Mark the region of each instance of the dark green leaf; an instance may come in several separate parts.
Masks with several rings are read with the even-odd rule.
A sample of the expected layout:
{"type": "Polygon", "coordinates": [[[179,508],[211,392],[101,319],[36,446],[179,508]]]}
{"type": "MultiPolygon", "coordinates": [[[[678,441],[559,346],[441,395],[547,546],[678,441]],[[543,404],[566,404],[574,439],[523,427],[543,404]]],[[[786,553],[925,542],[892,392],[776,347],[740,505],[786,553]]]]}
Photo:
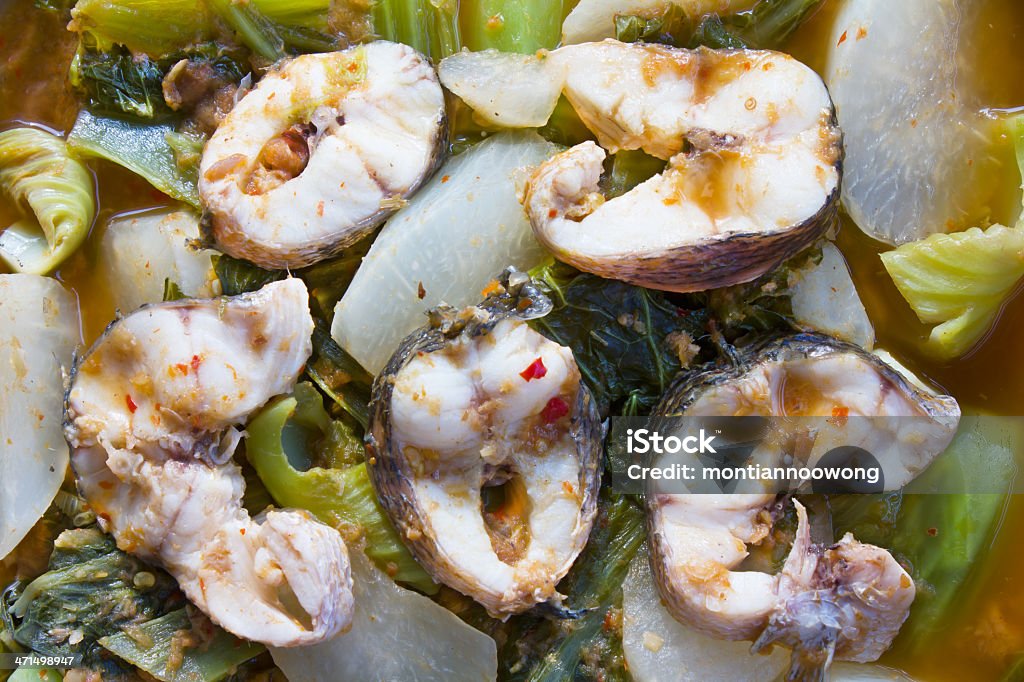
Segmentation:
{"type": "Polygon", "coordinates": [[[523,631],[522,638],[503,648],[499,655],[504,659],[498,666],[522,671],[507,677],[535,682],[561,682],[565,680],[603,680],[629,682],[621,647],[621,586],[633,558],[645,539],[644,513],[632,499],[612,493],[605,487],[599,499],[598,516],[585,549],[566,578],[559,585],[559,591],[567,595],[567,603],[573,609],[587,609],[580,618],[556,624],[532,615],[523,617],[518,625],[523,631]],[[533,650],[543,655],[532,662],[525,654],[533,650]],[[530,648],[523,648],[522,642],[533,644],[530,648]]]}
{"type": "Polygon", "coordinates": [[[162,299],[164,302],[180,300],[186,298],[186,295],[183,293],[178,284],[168,278],[165,278],[163,295],[162,299]]]}
{"type": "Polygon", "coordinates": [[[315,322],[313,337],[313,356],[307,364],[307,375],[343,410],[352,416],[365,429],[368,424],[370,389],[374,378],[351,356],[334,341],[325,321],[318,318],[315,322]]]}
{"type": "Polygon", "coordinates": [[[70,81],[84,98],[91,109],[99,113],[128,115],[143,119],[150,119],[171,114],[163,99],[162,82],[164,74],[159,64],[145,55],[133,56],[125,46],[115,45],[110,51],[101,51],[88,47],[83,44],[73,60],[70,73],[70,81]]]}
{"type": "Polygon", "coordinates": [[[247,261],[237,259],[227,255],[215,256],[214,268],[222,287],[222,294],[232,296],[257,290],[261,288],[268,283],[284,279],[286,275],[285,271],[275,270],[265,270],[247,261]]]}
{"type": "Polygon", "coordinates": [[[698,25],[691,36],[688,46],[692,48],[703,46],[718,49],[724,48],[739,49],[751,47],[741,36],[731,31],[717,14],[713,14],[705,17],[698,25]]]}
{"type": "Polygon", "coordinates": [[[96,640],[120,631],[124,627],[142,623],[182,604],[176,584],[170,576],[117,549],[112,538],[94,527],[64,531],[55,541],[47,572],[26,585],[20,585],[6,594],[3,606],[5,623],[18,644],[37,653],[45,655],[82,655],[88,666],[107,666],[111,663],[102,656],[96,640]],[[147,573],[153,580],[136,585],[136,575],[147,573]]]}
{"type": "Polygon", "coordinates": [[[629,397],[634,409],[642,405],[646,411],[657,401],[681,367],[680,346],[703,336],[706,314],[701,310],[683,310],[670,303],[663,293],[578,272],[567,266],[557,264],[536,269],[531,273],[541,284],[554,303],[552,313],[531,323],[538,331],[555,341],[572,349],[584,380],[593,393],[603,412],[629,397]]]}
{"type": "Polygon", "coordinates": [[[644,17],[635,15],[615,15],[615,34],[617,39],[623,42],[651,42],[679,46],[684,43],[692,28],[685,12],[677,4],[669,3],[664,11],[653,16],[644,17]]]}
{"type": "Polygon", "coordinates": [[[561,95],[552,114],[545,125],[538,129],[538,133],[551,142],[568,147],[593,139],[593,135],[581,120],[573,107],[564,96],[561,95]]]}
{"type": "Polygon", "coordinates": [[[721,17],[715,13],[704,18],[694,31],[689,41],[689,47],[705,46],[713,48],[743,48],[768,49],[780,47],[789,36],[820,4],[822,0],[760,0],[751,10],[737,14],[721,17]]]}

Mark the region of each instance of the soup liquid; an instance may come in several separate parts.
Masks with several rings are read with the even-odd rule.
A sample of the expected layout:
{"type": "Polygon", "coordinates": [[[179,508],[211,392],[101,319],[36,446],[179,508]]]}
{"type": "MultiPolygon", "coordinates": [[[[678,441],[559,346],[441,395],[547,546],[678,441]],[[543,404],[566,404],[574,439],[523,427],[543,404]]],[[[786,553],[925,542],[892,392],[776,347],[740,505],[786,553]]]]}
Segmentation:
{"type": "MultiPolygon", "coordinates": [[[[876,331],[879,346],[956,397],[968,412],[982,410],[996,414],[1024,415],[1024,363],[1020,359],[1020,336],[1024,331],[1024,296],[1015,296],[1005,308],[989,337],[966,358],[939,364],[921,354],[920,347],[928,333],[899,294],[877,256],[887,247],[870,239],[844,218],[838,238],[876,331]]],[[[1016,656],[1024,652],[1024,591],[1018,567],[1024,558],[1017,543],[1024,537],[1024,495],[1009,499],[1001,527],[987,555],[976,568],[970,584],[979,590],[945,626],[940,643],[921,654],[883,657],[881,663],[905,670],[918,681],[1001,680],[1016,656]]],[[[0,121],[5,128],[20,122],[32,122],[62,133],[69,130],[79,106],[66,82],[67,67],[76,45],[56,14],[35,9],[31,0],[9,0],[0,7],[0,121]]],[[[106,162],[89,161],[98,183],[99,215],[89,241],[55,274],[80,297],[85,343],[92,343],[115,315],[107,281],[97,266],[96,250],[105,225],[112,215],[173,203],[136,176],[106,162]]],[[[987,107],[1008,108],[1024,105],[1024,78],[1018,77],[1024,67],[1024,4],[1017,0],[976,0],[980,14],[973,34],[965,38],[962,54],[973,65],[972,89],[987,107]]],[[[799,29],[786,50],[822,72],[830,24],[840,0],[825,0],[813,18],[799,29]]],[[[1019,184],[1011,151],[1006,143],[993,149],[1007,171],[992,179],[1000,191],[988,213],[977,218],[1012,224],[1019,204],[1019,184]]],[[[17,208],[0,198],[0,225],[10,224],[17,215],[17,208]]],[[[0,565],[0,584],[10,579],[0,565]]]]}

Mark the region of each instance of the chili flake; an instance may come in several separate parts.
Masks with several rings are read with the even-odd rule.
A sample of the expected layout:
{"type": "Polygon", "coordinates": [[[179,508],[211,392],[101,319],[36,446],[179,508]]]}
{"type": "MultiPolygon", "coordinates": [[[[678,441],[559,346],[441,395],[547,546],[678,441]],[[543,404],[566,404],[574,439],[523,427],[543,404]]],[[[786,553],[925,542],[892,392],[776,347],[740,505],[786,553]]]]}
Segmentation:
{"type": "Polygon", "coordinates": [[[537,357],[526,369],[520,372],[520,376],[527,382],[544,377],[548,373],[541,357],[537,357]]]}
{"type": "Polygon", "coordinates": [[[559,396],[555,396],[550,399],[542,410],[541,415],[543,419],[546,423],[550,423],[554,422],[568,414],[569,410],[568,404],[559,396]]]}

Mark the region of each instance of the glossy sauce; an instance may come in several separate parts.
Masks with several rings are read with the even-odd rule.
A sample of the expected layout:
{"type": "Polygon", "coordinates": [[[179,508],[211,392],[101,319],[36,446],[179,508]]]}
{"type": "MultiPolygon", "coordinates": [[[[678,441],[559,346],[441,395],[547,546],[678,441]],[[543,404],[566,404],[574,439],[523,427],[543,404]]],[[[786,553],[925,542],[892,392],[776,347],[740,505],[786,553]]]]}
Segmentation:
{"type": "MultiPolygon", "coordinates": [[[[982,410],[1005,415],[1024,415],[1024,368],[1020,339],[1024,329],[1024,296],[1016,296],[1004,310],[992,334],[968,356],[952,363],[935,363],[918,350],[929,329],[918,322],[884,270],[877,255],[886,248],[864,236],[848,219],[844,219],[838,241],[853,270],[854,278],[877,332],[878,344],[958,398],[967,411],[982,410]]],[[[1018,567],[1024,558],[1019,546],[1024,534],[1024,499],[1020,496],[1010,499],[999,535],[972,581],[981,590],[948,629],[942,646],[914,658],[889,656],[881,662],[904,669],[918,680],[1000,680],[1014,656],[1024,651],[1024,588],[1018,567]]],[[[75,43],[56,14],[35,9],[31,0],[11,0],[0,7],[0,50],[5,55],[0,67],[0,126],[9,127],[19,121],[36,123],[63,133],[69,129],[78,106],[66,82],[66,71],[75,43]]],[[[136,176],[106,162],[89,161],[97,180],[100,212],[88,243],[58,271],[57,277],[76,292],[82,305],[84,341],[91,344],[115,315],[106,279],[97,266],[96,251],[104,228],[111,215],[173,203],[136,176]]],[[[1024,80],[1019,75],[1024,67],[1024,6],[1017,0],[977,0],[982,4],[976,30],[965,42],[963,57],[976,63],[975,93],[989,107],[1009,108],[1024,104],[1024,80]]],[[[827,0],[813,19],[798,31],[788,50],[820,71],[825,57],[823,48],[838,0],[827,0]]],[[[1019,180],[1006,142],[993,151],[1007,171],[991,181],[999,185],[998,197],[978,219],[1012,223],[1019,206],[1019,180]]],[[[0,202],[0,225],[10,224],[18,210],[4,198],[0,202]]],[[[9,579],[0,565],[0,584],[9,579]]]]}

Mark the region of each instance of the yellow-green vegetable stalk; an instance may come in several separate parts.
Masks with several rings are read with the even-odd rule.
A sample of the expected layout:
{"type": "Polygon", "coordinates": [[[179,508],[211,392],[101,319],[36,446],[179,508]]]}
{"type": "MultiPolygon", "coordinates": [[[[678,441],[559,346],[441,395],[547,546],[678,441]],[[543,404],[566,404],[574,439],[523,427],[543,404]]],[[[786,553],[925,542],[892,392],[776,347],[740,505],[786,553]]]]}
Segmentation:
{"type": "Polygon", "coordinates": [[[0,259],[17,273],[47,274],[73,253],[85,239],[95,216],[94,186],[91,174],[82,163],[71,157],[64,140],[37,128],[14,128],[0,133],[0,189],[22,209],[33,215],[16,222],[0,233],[0,259]]]}
{"type": "Polygon", "coordinates": [[[305,422],[329,437],[330,420],[323,408],[319,394],[310,384],[298,384],[293,395],[272,401],[247,424],[246,456],[278,506],[306,509],[322,522],[340,529],[346,527],[357,529],[366,544],[365,549],[367,556],[396,581],[411,585],[426,593],[434,593],[437,587],[404,546],[380,505],[370,482],[365,463],[344,465],[352,456],[344,455],[336,457],[330,468],[314,466],[302,471],[293,466],[282,442],[289,421],[305,422]]]}

